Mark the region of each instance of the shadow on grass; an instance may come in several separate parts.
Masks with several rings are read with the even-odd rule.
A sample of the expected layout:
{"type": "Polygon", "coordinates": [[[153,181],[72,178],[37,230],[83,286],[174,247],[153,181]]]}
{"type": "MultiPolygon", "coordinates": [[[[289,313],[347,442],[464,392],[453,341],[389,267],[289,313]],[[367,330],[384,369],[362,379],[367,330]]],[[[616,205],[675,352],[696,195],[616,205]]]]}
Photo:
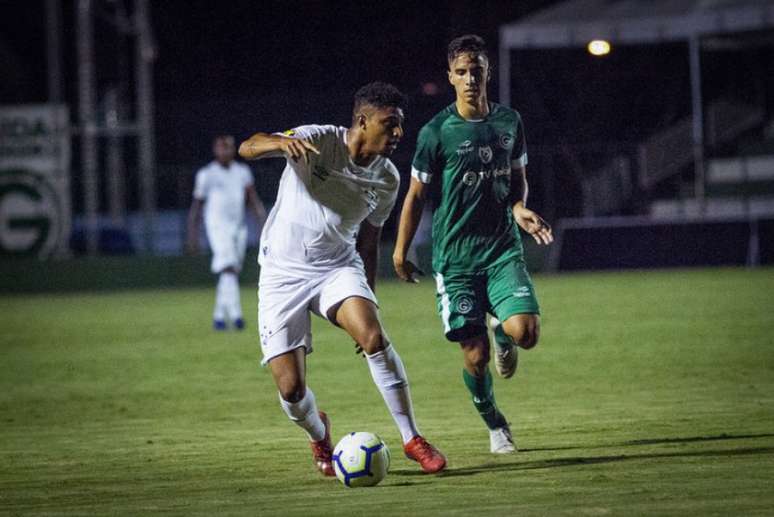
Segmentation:
{"type": "Polygon", "coordinates": [[[718,435],[687,437],[675,437],[644,439],[627,441],[610,444],[585,445],[547,447],[540,448],[518,449],[522,452],[557,451],[561,450],[588,449],[593,449],[644,445],[675,444],[714,441],[767,438],[774,437],[773,433],[734,435],[723,433],[718,435]]]}
{"type": "MultiPolygon", "coordinates": [[[[679,458],[725,456],[757,455],[774,454],[774,447],[750,447],[736,449],[689,451],[659,452],[598,456],[555,458],[531,461],[514,461],[506,463],[486,463],[481,465],[456,469],[452,468],[438,474],[442,477],[467,476],[485,472],[510,471],[541,469],[611,463],[626,461],[666,458],[679,458]]],[[[608,448],[622,446],[679,443],[686,443],[719,440],[760,438],[773,437],[774,434],[760,434],[758,435],[723,435],[710,437],[673,438],[638,440],[603,446],[585,447],[567,447],[567,449],[584,449],[604,447],[608,448]]],[[[420,476],[425,474],[414,470],[393,470],[390,475],[405,476],[420,476]]],[[[546,449],[523,450],[520,452],[561,450],[566,448],[546,449]]]]}
{"type": "MultiPolygon", "coordinates": [[[[390,483],[383,485],[378,486],[385,488],[408,487],[432,483],[429,479],[428,481],[413,482],[411,481],[404,481],[396,483],[390,483]]],[[[421,474],[423,473],[418,473],[421,474]]]]}

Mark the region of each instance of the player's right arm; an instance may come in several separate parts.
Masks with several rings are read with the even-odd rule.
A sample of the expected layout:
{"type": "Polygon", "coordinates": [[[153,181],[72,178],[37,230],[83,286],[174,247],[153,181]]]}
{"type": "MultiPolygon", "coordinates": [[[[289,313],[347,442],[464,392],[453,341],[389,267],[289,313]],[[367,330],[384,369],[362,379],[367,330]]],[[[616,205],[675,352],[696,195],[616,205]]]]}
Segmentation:
{"type": "Polygon", "coordinates": [[[411,244],[420,223],[429,188],[428,184],[423,183],[417,179],[412,177],[408,192],[405,198],[401,212],[398,231],[393,258],[393,263],[396,274],[401,280],[414,283],[419,282],[413,274],[424,274],[418,267],[406,258],[411,244]]]}
{"type": "Polygon", "coordinates": [[[187,236],[186,249],[189,254],[196,254],[198,250],[198,245],[199,225],[201,210],[204,201],[195,198],[192,203],[189,213],[187,223],[187,236]]]}
{"type": "Polygon", "coordinates": [[[298,161],[302,159],[306,162],[308,162],[310,152],[320,155],[318,148],[309,141],[302,138],[294,138],[290,136],[282,134],[278,134],[256,133],[241,144],[238,151],[240,156],[247,160],[252,160],[284,154],[294,161],[298,161]]]}
{"type": "Polygon", "coordinates": [[[187,222],[187,234],[186,251],[190,254],[196,254],[198,250],[199,226],[201,218],[202,208],[206,199],[208,191],[208,177],[206,169],[202,169],[197,172],[195,178],[192,203],[189,212],[187,222]]]}
{"type": "Polygon", "coordinates": [[[420,223],[425,203],[429,193],[434,173],[442,169],[441,154],[441,144],[437,127],[431,121],[420,130],[417,141],[417,146],[412,163],[412,176],[410,185],[402,207],[393,259],[393,265],[397,276],[403,281],[417,283],[416,274],[424,274],[417,266],[407,259],[407,254],[420,223]]]}

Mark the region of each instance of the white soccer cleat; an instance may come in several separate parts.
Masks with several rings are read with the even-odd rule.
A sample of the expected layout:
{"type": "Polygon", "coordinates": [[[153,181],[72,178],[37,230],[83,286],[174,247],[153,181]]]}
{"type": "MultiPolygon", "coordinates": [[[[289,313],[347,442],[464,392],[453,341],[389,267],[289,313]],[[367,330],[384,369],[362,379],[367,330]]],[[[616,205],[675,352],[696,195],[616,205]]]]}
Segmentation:
{"type": "Polygon", "coordinates": [[[490,452],[496,454],[507,454],[516,452],[516,447],[512,437],[512,435],[508,426],[490,430],[490,452]]]}
{"type": "Polygon", "coordinates": [[[507,335],[503,333],[501,325],[499,331],[495,329],[499,326],[499,322],[496,318],[490,317],[487,320],[487,331],[490,343],[492,343],[495,354],[495,367],[498,375],[506,379],[511,377],[515,374],[518,364],[518,349],[507,335]]]}

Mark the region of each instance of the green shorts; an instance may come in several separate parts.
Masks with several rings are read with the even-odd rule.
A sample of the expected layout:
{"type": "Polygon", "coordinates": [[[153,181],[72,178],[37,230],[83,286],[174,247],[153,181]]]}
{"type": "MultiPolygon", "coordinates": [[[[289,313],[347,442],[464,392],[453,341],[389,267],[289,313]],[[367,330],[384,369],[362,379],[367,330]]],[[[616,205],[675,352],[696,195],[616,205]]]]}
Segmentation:
{"type": "Polygon", "coordinates": [[[445,335],[448,340],[456,342],[486,333],[486,313],[492,314],[502,322],[514,314],[539,314],[540,310],[532,282],[523,259],[507,260],[485,270],[472,273],[457,273],[447,274],[435,273],[437,308],[443,324],[445,335]]]}

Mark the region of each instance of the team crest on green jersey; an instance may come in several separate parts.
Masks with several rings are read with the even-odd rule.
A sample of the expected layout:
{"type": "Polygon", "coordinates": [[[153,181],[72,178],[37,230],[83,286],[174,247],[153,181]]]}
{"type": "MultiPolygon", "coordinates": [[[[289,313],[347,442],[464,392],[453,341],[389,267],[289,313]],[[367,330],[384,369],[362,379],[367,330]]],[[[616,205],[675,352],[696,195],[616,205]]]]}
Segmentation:
{"type": "Polygon", "coordinates": [[[478,175],[475,172],[471,171],[466,171],[463,176],[462,180],[464,185],[468,186],[472,186],[476,184],[478,179],[478,175]]]}
{"type": "Polygon", "coordinates": [[[472,311],[474,306],[473,299],[468,296],[464,295],[459,298],[457,302],[457,311],[461,314],[466,314],[472,311]]]}
{"type": "Polygon", "coordinates": [[[500,147],[506,150],[510,150],[514,144],[514,138],[510,133],[505,133],[499,136],[499,143],[500,147]]]}
{"type": "Polygon", "coordinates": [[[492,160],[493,156],[493,152],[491,147],[487,145],[488,146],[482,146],[478,148],[478,153],[479,157],[484,164],[488,164],[492,160]]]}

